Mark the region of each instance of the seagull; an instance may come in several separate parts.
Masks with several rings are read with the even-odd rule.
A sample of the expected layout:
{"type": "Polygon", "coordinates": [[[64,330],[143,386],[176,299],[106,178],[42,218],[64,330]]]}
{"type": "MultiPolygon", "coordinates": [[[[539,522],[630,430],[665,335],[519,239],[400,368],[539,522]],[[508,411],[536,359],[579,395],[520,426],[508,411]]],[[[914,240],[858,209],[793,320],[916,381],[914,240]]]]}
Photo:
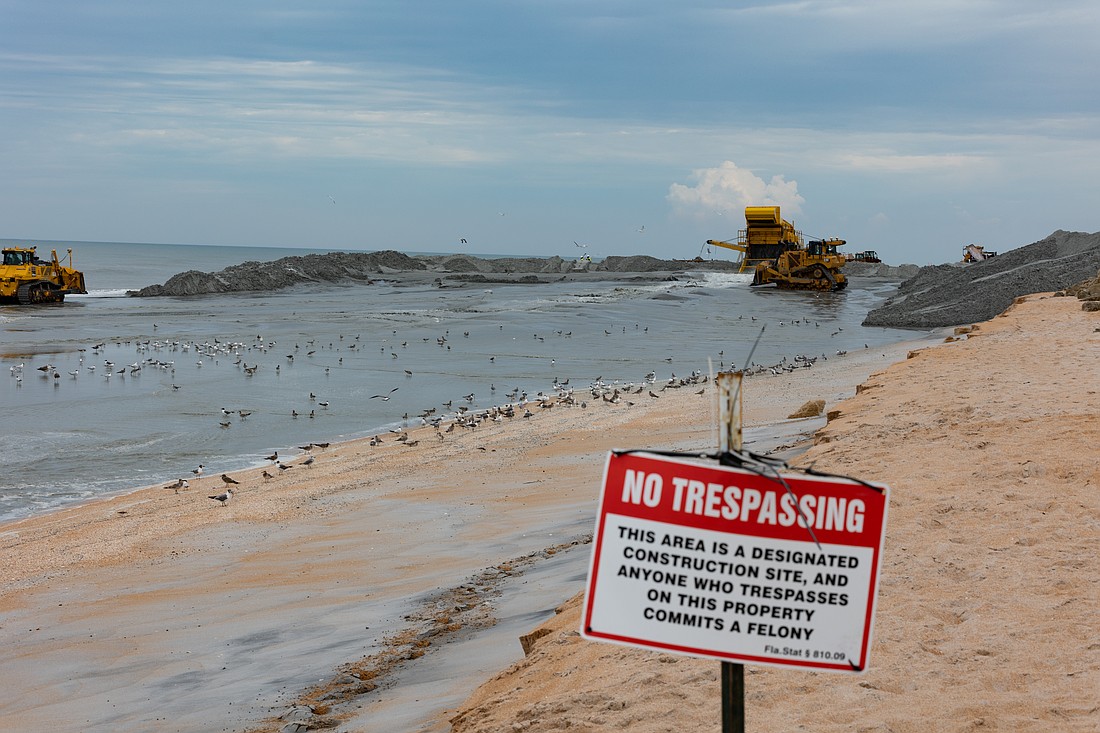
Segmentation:
{"type": "Polygon", "coordinates": [[[390,390],[389,394],[377,394],[370,397],[369,399],[373,399],[378,398],[382,399],[383,401],[387,401],[391,399],[389,395],[398,390],[400,388],[396,387],[390,390]]]}
{"type": "Polygon", "coordinates": [[[643,224],[637,231],[640,233],[644,233],[645,231],[645,227],[643,224]]]}
{"type": "Polygon", "coordinates": [[[180,478],[174,483],[168,485],[163,488],[172,489],[178,494],[180,489],[185,489],[189,488],[189,484],[187,480],[180,478]]]}
{"type": "Polygon", "coordinates": [[[276,451],[271,455],[266,457],[265,460],[271,461],[274,462],[278,461],[278,452],[276,451]]]}
{"type": "Polygon", "coordinates": [[[209,498],[220,502],[222,507],[226,505],[226,504],[233,495],[235,491],[231,488],[227,488],[225,492],[217,495],[213,495],[208,497],[209,498]]]}
{"type": "Polygon", "coordinates": [[[226,474],[223,473],[220,478],[225,484],[230,485],[235,485],[239,484],[239,482],[226,474]]]}
{"type": "Polygon", "coordinates": [[[200,477],[203,475],[204,469],[204,465],[199,463],[199,466],[191,471],[195,476],[200,477]]]}
{"type": "Polygon", "coordinates": [[[272,479],[274,477],[266,470],[264,470],[261,475],[265,482],[266,482],[272,479]]]}
{"type": "Polygon", "coordinates": [[[336,204],[336,200],[330,194],[328,197],[330,200],[334,205],[336,204]]]}
{"type": "Polygon", "coordinates": [[[587,248],[588,244],[581,244],[574,240],[575,247],[576,246],[580,248],[587,248]]]}
{"type": "Polygon", "coordinates": [[[299,464],[310,468],[315,461],[315,457],[311,455],[299,464]]]}

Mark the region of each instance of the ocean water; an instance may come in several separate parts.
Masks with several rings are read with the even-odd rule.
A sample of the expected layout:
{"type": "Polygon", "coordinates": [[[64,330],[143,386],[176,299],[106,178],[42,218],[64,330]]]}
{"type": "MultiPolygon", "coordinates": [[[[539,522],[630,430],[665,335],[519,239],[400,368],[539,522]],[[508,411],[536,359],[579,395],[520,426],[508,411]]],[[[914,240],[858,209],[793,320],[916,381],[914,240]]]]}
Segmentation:
{"type": "Polygon", "coordinates": [[[186,477],[201,463],[209,475],[261,464],[272,451],[292,457],[307,443],[346,440],[419,423],[422,411],[451,414],[445,403],[477,409],[550,392],[557,381],[581,391],[596,380],[640,383],[650,371],[658,379],[743,365],[764,323],[769,324],[752,361],[769,365],[798,355],[819,356],[913,338],[913,332],[859,326],[866,313],[894,290],[894,284],[857,280],[843,293],[808,294],[749,288],[745,276],[693,272],[672,283],[568,282],[452,288],[397,284],[310,286],[271,293],[137,299],[124,294],[186,270],[216,271],[230,265],[326,250],[147,244],[79,243],[72,245],[77,268],[85,272],[89,295],[69,297],[63,305],[34,307],[0,306],[0,438],[0,520],[16,519],[75,502],[186,477]]]}

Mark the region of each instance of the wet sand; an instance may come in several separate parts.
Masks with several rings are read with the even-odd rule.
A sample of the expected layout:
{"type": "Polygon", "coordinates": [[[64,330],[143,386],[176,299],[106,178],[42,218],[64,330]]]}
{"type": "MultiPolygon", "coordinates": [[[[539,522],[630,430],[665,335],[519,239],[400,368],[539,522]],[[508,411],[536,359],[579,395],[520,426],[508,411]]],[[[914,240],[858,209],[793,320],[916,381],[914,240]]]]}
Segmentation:
{"type": "MultiPolygon", "coordinates": [[[[236,496],[224,507],[206,497],[224,489],[218,476],[203,477],[181,492],[153,487],[1,527],[0,638],[6,650],[0,669],[8,691],[0,705],[0,717],[17,729],[108,730],[279,730],[292,718],[345,724],[344,730],[447,729],[446,718],[482,677],[522,656],[514,630],[536,624],[579,587],[578,568],[585,568],[604,456],[615,447],[710,449],[716,444],[715,394],[709,385],[628,395],[617,405],[588,397],[588,407],[531,408],[533,415],[438,436],[432,428],[410,431],[409,446],[387,434],[379,447],[360,441],[313,450],[316,463],[292,468],[265,482],[259,469],[233,474],[241,482],[236,496]],[[488,632],[495,623],[509,629],[506,643],[488,632]],[[447,657],[437,649],[462,649],[463,665],[447,657]]],[[[772,448],[796,443],[825,421],[785,419],[807,399],[825,399],[829,410],[870,373],[904,357],[909,345],[853,353],[789,375],[751,377],[745,391],[748,448],[772,448]]]]}
{"type": "MultiPolygon", "coordinates": [[[[844,402],[797,463],[889,484],[893,488],[869,671],[859,676],[746,666],[746,729],[766,733],[789,731],[1073,731],[1100,731],[1100,647],[1096,626],[1100,589],[1100,315],[1083,312],[1077,299],[1038,295],[1026,297],[958,342],[918,350],[862,384],[858,395],[844,402]]],[[[578,594],[545,626],[530,655],[485,683],[452,715],[454,733],[487,733],[491,731],[630,730],[635,732],[720,730],[719,663],[581,640],[578,633],[582,600],[578,594]]]]}

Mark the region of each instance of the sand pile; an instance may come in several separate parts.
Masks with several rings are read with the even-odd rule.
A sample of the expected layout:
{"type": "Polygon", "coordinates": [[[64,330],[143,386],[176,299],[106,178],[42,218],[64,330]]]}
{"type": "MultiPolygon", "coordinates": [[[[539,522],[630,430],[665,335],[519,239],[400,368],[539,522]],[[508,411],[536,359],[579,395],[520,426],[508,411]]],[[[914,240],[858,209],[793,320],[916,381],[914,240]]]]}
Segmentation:
{"type": "Polygon", "coordinates": [[[1082,281],[1062,290],[1055,294],[1075,297],[1082,301],[1082,309],[1088,312],[1100,311],[1100,271],[1095,277],[1082,281]]]}
{"type": "Polygon", "coordinates": [[[162,284],[154,284],[129,293],[134,297],[184,296],[232,292],[268,292],[304,284],[327,283],[355,283],[370,284],[379,279],[413,281],[425,273],[434,273],[456,285],[473,282],[526,283],[559,279],[566,274],[577,276],[583,274],[594,280],[631,280],[640,277],[656,277],[686,270],[731,272],[738,271],[739,263],[723,260],[696,261],[664,260],[648,256],[610,257],[600,261],[583,263],[562,257],[486,258],[461,254],[412,256],[391,250],[374,252],[335,252],[287,257],[268,262],[245,262],[213,273],[191,270],[175,275],[162,284]]]}
{"type": "Polygon", "coordinates": [[[918,274],[900,285],[896,294],[868,314],[862,325],[923,329],[966,324],[993,318],[1011,304],[1015,298],[1031,293],[1057,291],[1090,276],[1100,268],[1100,232],[1090,234],[1058,230],[1042,240],[987,260],[967,265],[941,265],[922,268],[918,274]]]}

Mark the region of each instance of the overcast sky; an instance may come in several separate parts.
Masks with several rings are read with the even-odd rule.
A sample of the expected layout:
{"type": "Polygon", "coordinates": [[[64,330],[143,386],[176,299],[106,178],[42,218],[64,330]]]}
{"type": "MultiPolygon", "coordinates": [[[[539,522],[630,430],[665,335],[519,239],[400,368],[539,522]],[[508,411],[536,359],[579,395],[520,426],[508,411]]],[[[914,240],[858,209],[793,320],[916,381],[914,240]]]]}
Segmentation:
{"type": "Polygon", "coordinates": [[[151,242],[537,255],[591,253],[694,258],[709,238],[736,238],[746,205],[775,204],[806,235],[843,237],[851,250],[876,249],[890,263],[956,261],[971,241],[1002,251],[1031,243],[1056,230],[1100,231],[1100,4],[1093,0],[807,0],[784,3],[690,0],[347,0],[338,2],[273,0],[0,0],[0,237],[57,240],[151,242]]]}

